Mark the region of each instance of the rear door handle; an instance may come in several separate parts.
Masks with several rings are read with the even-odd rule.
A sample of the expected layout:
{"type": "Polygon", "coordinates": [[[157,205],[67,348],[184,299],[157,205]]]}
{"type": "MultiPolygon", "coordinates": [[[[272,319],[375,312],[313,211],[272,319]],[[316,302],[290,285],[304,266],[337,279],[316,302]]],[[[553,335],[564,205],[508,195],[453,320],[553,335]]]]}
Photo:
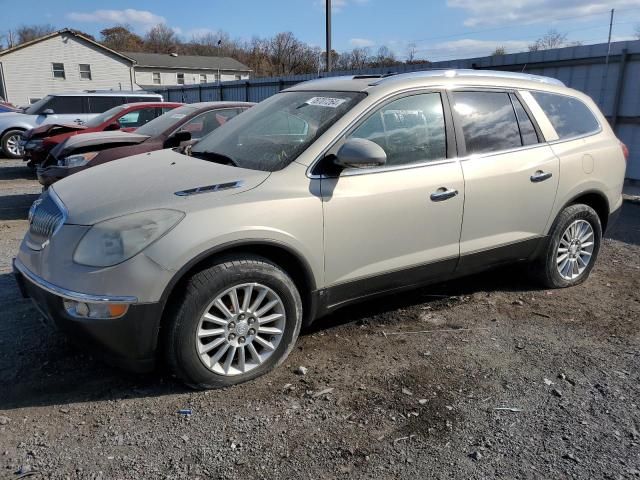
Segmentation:
{"type": "Polygon", "coordinates": [[[544,181],[552,177],[552,173],[550,172],[544,172],[540,170],[530,177],[531,182],[536,183],[544,181]]]}
{"type": "Polygon", "coordinates": [[[459,192],[454,189],[450,189],[442,187],[435,192],[430,195],[430,199],[435,202],[439,202],[455,197],[459,192]]]}
{"type": "Polygon", "coordinates": [[[75,119],[74,122],[75,123],[79,125],[83,125],[84,123],[84,121],[82,119],[78,118],[79,119],[75,119]]]}

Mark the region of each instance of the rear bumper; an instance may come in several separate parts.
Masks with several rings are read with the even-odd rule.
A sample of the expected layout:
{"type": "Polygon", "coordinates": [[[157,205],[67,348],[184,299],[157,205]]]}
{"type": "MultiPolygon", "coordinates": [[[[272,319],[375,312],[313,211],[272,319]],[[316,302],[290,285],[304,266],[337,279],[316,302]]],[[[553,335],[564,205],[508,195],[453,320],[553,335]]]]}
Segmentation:
{"type": "MultiPolygon", "coordinates": [[[[620,216],[622,209],[622,205],[619,207],[614,211],[609,214],[609,218],[608,218],[606,227],[606,231],[610,230],[617,222],[620,216]]],[[[605,233],[604,231],[603,234],[605,233]]]]}
{"type": "Polygon", "coordinates": [[[36,307],[47,323],[54,325],[64,332],[82,348],[116,366],[133,372],[146,372],[154,370],[158,335],[162,308],[161,303],[141,304],[131,303],[126,314],[120,318],[110,319],[94,319],[74,317],[67,313],[63,303],[64,299],[88,302],[92,301],[101,302],[128,303],[136,299],[132,297],[118,297],[111,298],[72,292],[57,287],[29,272],[18,260],[14,259],[14,274],[21,293],[24,297],[32,299],[36,307]]]}

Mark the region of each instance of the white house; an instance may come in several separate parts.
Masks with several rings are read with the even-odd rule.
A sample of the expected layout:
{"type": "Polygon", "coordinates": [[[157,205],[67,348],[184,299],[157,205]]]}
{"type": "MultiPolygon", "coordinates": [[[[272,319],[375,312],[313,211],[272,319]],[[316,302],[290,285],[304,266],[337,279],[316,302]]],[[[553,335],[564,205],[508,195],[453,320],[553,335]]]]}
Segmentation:
{"type": "Polygon", "coordinates": [[[138,88],[135,83],[134,60],[121,53],[112,50],[71,29],[64,29],[0,52],[0,96],[17,105],[28,104],[51,93],[88,90],[133,90],[138,88]]]}
{"type": "Polygon", "coordinates": [[[133,52],[121,52],[126,56],[134,60],[135,82],[143,88],[150,89],[165,86],[183,85],[248,79],[251,71],[247,66],[232,58],[228,57],[199,56],[189,55],[147,53],[133,52]]]}

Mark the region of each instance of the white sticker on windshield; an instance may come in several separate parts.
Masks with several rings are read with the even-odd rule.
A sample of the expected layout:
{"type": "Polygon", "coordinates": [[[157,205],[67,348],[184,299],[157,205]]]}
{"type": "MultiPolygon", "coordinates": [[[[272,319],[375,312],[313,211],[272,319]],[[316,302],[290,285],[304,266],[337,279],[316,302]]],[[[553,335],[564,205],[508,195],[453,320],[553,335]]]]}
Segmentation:
{"type": "Polygon", "coordinates": [[[347,100],[345,99],[325,97],[314,97],[305,102],[306,104],[333,108],[337,108],[347,100]]]}
{"type": "Polygon", "coordinates": [[[173,114],[171,117],[171,118],[180,119],[185,117],[187,115],[183,114],[173,114]]]}

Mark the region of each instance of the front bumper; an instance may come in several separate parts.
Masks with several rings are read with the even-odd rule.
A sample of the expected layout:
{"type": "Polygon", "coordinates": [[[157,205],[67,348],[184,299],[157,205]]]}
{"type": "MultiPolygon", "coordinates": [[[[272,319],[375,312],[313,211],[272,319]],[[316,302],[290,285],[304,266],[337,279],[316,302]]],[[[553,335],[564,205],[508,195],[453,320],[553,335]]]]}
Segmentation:
{"type": "Polygon", "coordinates": [[[110,297],[91,295],[71,291],[58,287],[30,272],[18,259],[14,259],[13,268],[17,283],[23,296],[32,299],[36,307],[48,323],[55,325],[63,331],[76,343],[84,349],[103,358],[110,363],[127,370],[137,372],[147,372],[154,369],[162,306],[160,303],[137,304],[135,297],[110,297]],[[105,319],[80,318],[69,315],[63,305],[63,299],[85,302],[130,303],[128,311],[121,318],[105,319]]]}

